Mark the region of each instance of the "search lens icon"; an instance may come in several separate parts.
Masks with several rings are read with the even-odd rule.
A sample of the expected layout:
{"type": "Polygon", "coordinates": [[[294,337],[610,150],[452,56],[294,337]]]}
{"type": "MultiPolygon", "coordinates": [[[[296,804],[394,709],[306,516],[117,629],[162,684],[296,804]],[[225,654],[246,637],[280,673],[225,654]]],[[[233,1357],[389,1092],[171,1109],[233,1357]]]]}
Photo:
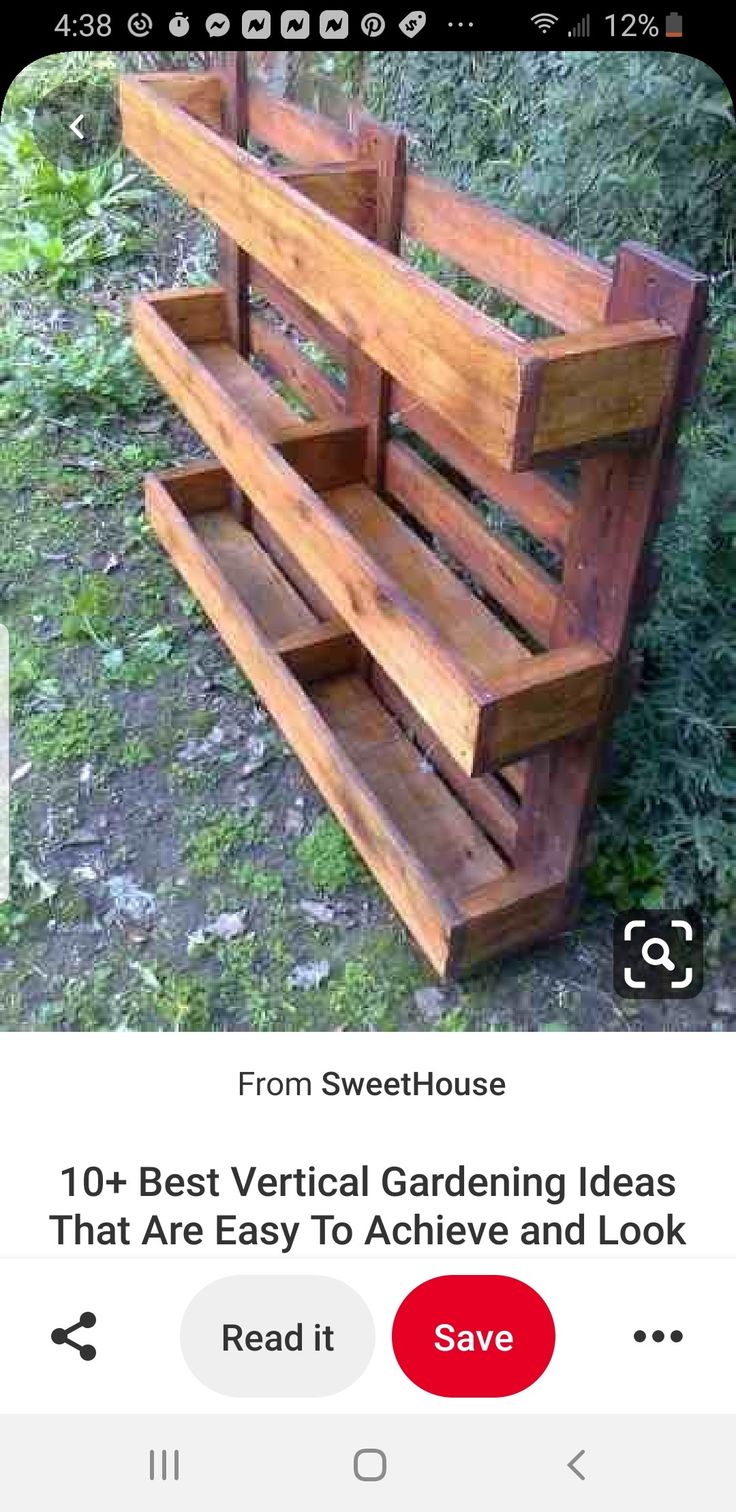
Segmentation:
{"type": "Polygon", "coordinates": [[[647,940],[642,947],[642,958],[649,966],[666,966],[669,971],[675,971],[675,964],[670,955],[667,942],[659,937],[654,937],[647,940]],[[652,953],[654,947],[658,947],[659,952],[655,957],[652,953]]]}

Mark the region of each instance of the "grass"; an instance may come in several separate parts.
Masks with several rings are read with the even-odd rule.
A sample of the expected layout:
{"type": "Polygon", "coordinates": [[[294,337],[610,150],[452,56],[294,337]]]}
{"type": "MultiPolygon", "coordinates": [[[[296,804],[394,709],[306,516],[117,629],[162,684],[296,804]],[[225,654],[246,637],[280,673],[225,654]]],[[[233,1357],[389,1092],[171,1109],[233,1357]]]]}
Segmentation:
{"type": "Polygon", "coordinates": [[[343,829],[331,815],[325,814],[318,819],[309,834],[300,841],[297,847],[297,859],[306,877],[321,893],[334,894],[354,884],[366,882],[367,872],[343,829]]]}
{"type": "Polygon", "coordinates": [[[120,718],[112,709],[79,706],[33,714],[23,721],[21,728],[23,742],[33,760],[51,767],[56,767],[65,763],[110,756],[123,742],[123,730],[120,718]]]}
{"type": "Polygon", "coordinates": [[[235,859],[244,846],[253,839],[258,829],[258,820],[253,816],[242,818],[229,813],[223,813],[204,824],[192,835],[185,847],[185,856],[193,876],[203,879],[214,879],[221,876],[225,871],[232,872],[235,859]]]}

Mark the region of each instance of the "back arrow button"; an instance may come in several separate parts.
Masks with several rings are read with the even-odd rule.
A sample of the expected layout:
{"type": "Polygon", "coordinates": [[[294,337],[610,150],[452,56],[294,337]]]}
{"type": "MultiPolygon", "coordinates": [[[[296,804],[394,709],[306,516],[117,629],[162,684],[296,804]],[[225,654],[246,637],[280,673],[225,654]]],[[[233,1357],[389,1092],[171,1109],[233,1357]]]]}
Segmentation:
{"type": "Polygon", "coordinates": [[[70,123],[69,129],[80,141],[84,141],[84,132],[80,129],[80,124],[84,119],[84,113],[80,113],[72,123],[70,123]]]}
{"type": "Polygon", "coordinates": [[[567,1464],[567,1468],[571,1470],[574,1475],[582,1481],[586,1480],[586,1476],[577,1467],[577,1462],[582,1458],[586,1451],[581,1449],[567,1464]]]}

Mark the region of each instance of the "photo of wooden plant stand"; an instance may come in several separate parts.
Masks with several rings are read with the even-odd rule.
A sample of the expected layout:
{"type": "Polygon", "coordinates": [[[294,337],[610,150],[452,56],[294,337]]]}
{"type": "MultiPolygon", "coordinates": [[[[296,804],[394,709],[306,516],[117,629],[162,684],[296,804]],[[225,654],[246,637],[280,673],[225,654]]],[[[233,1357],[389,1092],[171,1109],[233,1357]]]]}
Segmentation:
{"type": "Polygon", "coordinates": [[[436,971],[444,976],[551,935],[569,925],[603,749],[628,685],[631,627],[653,591],[651,540],[677,495],[676,438],[683,407],[693,398],[705,351],[706,278],[637,243],[621,245],[613,268],[595,261],[433,178],[407,168],[403,134],[364,117],[350,130],[274,96],[247,78],[244,54],[234,53],[209,72],[135,75],[120,84],[124,141],[128,149],[215,223],[221,234],[221,283],[137,297],[132,312],[139,356],[216,458],[147,480],[148,517],[166,550],[436,971]],[[548,324],[555,334],[525,340],[405,261],[406,241],[426,245],[548,324]],[[490,498],[523,531],[494,534],[469,496],[490,498]],[[268,372],[302,400],[303,419],[263,374],[268,372]],[[575,475],[569,488],[558,481],[562,463],[575,475]],[[310,360],[315,347],[332,359],[330,367],[310,360]]]}

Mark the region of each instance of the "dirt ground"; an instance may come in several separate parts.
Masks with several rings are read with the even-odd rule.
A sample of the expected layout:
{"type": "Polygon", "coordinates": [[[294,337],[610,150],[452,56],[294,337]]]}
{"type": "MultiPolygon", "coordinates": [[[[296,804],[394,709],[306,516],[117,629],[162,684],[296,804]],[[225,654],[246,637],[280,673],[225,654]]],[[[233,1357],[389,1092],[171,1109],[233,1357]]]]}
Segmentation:
{"type": "MultiPolygon", "coordinates": [[[[199,443],[167,403],[152,393],[145,404],[127,411],[112,399],[105,413],[76,403],[27,413],[0,440],[0,618],[10,626],[13,706],[11,773],[13,892],[0,911],[0,1028],[8,1030],[316,1029],[519,1030],[728,1030],[736,1026],[735,992],[713,977],[696,1002],[636,1005],[617,999],[611,987],[611,914],[585,902],[579,927],[554,943],[496,964],[461,985],[439,987],[250,689],[150,535],[142,513],[142,475],[200,452],[199,443]]],[[[199,277],[212,252],[200,229],[178,209],[164,215],[148,250],[123,270],[98,272],[82,296],[28,298],[20,314],[28,330],[74,332],[91,319],[120,316],[133,290],[199,277]]]]}

